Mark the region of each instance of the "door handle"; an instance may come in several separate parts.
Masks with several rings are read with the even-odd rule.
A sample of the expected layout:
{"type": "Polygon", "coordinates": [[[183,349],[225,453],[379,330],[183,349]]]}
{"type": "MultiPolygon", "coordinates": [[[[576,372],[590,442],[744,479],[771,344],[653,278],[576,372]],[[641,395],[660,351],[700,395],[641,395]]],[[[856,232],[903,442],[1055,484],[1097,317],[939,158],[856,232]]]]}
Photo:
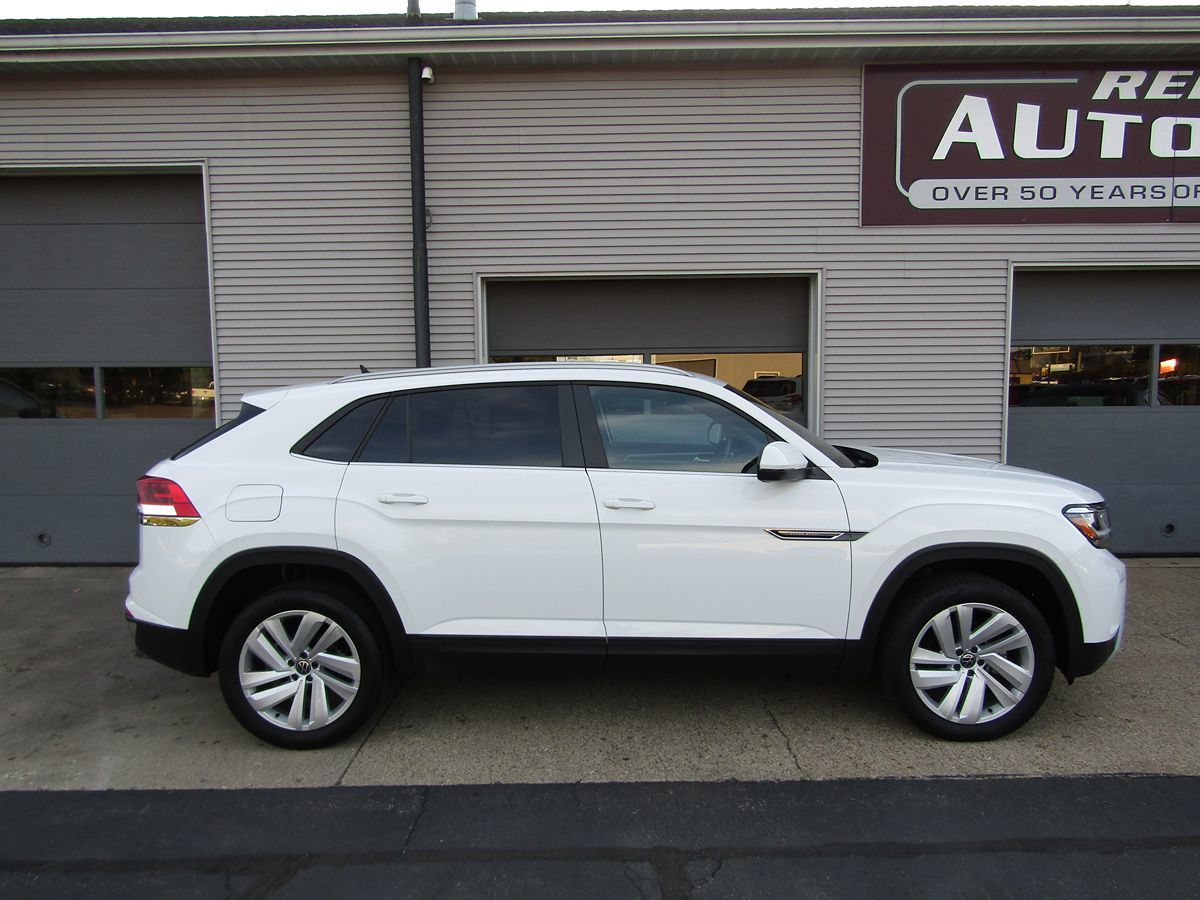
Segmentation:
{"type": "Polygon", "coordinates": [[[655,503],[650,500],[631,498],[611,498],[603,500],[603,505],[610,509],[620,509],[624,508],[648,510],[655,508],[655,503]]]}
{"type": "Polygon", "coordinates": [[[377,498],[378,502],[384,504],[396,504],[401,503],[406,504],[421,505],[429,502],[429,498],[424,495],[413,493],[382,493],[377,498]]]}

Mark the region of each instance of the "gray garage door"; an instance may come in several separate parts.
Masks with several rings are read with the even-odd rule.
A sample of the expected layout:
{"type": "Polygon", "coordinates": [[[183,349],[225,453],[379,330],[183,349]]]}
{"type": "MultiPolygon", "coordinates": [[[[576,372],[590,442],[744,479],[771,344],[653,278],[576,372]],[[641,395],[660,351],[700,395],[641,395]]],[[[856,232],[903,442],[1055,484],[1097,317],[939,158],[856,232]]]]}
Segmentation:
{"type": "Polygon", "coordinates": [[[1135,271],[1018,271],[1014,284],[1008,454],[1009,463],[1061,474],[1099,489],[1109,501],[1114,517],[1114,550],[1131,554],[1200,554],[1200,468],[1196,464],[1200,435],[1200,270],[1143,270],[1135,271]]]}
{"type": "Polygon", "coordinates": [[[492,362],[564,359],[607,359],[651,362],[713,375],[748,391],[798,421],[807,422],[811,385],[806,376],[810,281],[801,277],[650,278],[497,280],[485,284],[488,358],[492,362]]]}
{"type": "Polygon", "coordinates": [[[145,469],[214,426],[212,358],[202,183],[198,174],[0,177],[0,436],[5,464],[0,468],[0,563],[116,563],[136,560],[135,480],[145,469]]]}

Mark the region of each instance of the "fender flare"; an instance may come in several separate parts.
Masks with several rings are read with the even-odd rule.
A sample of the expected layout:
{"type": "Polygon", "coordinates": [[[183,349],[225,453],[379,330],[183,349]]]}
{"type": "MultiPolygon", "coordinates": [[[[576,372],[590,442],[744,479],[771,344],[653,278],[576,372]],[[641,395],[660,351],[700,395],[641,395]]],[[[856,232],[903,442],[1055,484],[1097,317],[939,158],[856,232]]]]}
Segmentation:
{"type": "Polygon", "coordinates": [[[937,544],[915,552],[893,569],[873,599],[858,640],[847,641],[847,652],[844,658],[843,674],[849,676],[873,669],[881,629],[901,590],[913,575],[929,565],[959,561],[1011,562],[1031,567],[1044,577],[1051,587],[1065,628],[1066,648],[1057,663],[1069,680],[1074,677],[1076,664],[1082,662],[1083,632],[1077,602],[1068,581],[1056,564],[1038,551],[1015,545],[983,543],[937,544]]]}
{"type": "Polygon", "coordinates": [[[352,579],[362,590],[385,631],[386,640],[397,667],[408,663],[407,636],[400,617],[390,595],[376,574],[362,561],[346,553],[332,549],[297,547],[258,548],[242,551],[226,559],[213,570],[200,590],[189,621],[188,630],[193,637],[199,656],[203,659],[205,634],[216,599],[231,579],[239,573],[258,566],[312,565],[333,569],[352,579]]]}

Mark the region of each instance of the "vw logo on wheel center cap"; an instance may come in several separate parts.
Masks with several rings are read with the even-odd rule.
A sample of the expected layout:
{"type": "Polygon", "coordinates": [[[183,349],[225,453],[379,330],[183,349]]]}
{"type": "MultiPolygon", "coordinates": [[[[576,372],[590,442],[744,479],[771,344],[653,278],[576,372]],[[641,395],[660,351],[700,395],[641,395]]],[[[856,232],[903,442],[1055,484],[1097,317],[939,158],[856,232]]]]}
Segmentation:
{"type": "Polygon", "coordinates": [[[295,669],[301,674],[307,674],[311,671],[312,665],[308,659],[301,659],[296,662],[295,669]]]}
{"type": "Polygon", "coordinates": [[[977,655],[972,652],[964,652],[960,658],[960,664],[964,667],[971,667],[975,665],[977,661],[977,655]]]}

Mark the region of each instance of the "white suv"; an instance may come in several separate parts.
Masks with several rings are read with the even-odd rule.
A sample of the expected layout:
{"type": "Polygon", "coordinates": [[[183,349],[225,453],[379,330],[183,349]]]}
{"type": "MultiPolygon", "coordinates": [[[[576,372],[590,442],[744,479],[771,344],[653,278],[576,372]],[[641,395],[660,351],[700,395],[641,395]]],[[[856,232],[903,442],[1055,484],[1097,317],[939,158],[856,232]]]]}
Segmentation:
{"type": "Polygon", "coordinates": [[[836,447],[722,381],[665,367],[562,363],[482,366],[366,375],[249,395],[236,419],[152,469],[139,483],[141,563],[131,576],[126,612],[142,652],[183,671],[205,676],[216,670],[229,709],[255,735],[283,747],[318,747],[346,737],[370,716],[386,679],[428,653],[589,653],[598,664],[625,655],[705,653],[816,662],[850,675],[878,673],[904,712],[925,729],[950,739],[992,739],[1016,729],[1044,702],[1056,666],[1070,679],[1095,671],[1118,648],[1124,619],[1125,567],[1105,549],[1109,516],[1098,493],[1060,478],[965,457],[864,447],[836,447]]]}

